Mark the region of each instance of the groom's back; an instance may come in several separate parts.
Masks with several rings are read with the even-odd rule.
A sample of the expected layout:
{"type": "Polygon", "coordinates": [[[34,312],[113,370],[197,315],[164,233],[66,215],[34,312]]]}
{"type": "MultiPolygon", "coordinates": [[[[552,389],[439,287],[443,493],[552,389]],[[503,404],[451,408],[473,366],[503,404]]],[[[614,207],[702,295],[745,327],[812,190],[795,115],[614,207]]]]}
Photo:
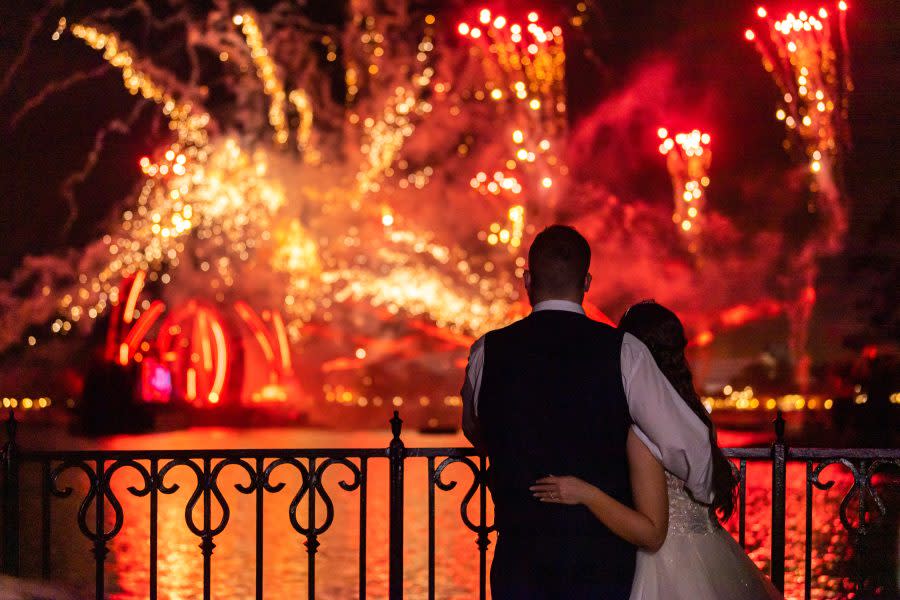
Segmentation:
{"type": "Polygon", "coordinates": [[[478,404],[478,413],[491,462],[490,482],[498,530],[506,538],[519,539],[523,548],[533,547],[532,568],[552,577],[565,577],[596,581],[619,581],[630,584],[634,567],[635,549],[615,536],[584,507],[542,503],[533,498],[528,488],[536,479],[549,475],[574,475],[592,483],[621,502],[631,505],[632,501],[625,447],[630,420],[621,374],[620,359],[622,335],[619,331],[574,312],[540,311],[508,327],[488,334],[485,339],[484,369],[478,404]]]}

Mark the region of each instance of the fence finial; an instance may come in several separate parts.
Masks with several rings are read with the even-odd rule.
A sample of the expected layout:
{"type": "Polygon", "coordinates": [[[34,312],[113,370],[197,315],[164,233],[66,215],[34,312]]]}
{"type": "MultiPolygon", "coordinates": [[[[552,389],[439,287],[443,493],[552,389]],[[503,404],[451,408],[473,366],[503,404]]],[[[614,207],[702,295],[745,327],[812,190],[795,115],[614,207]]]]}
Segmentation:
{"type": "Polygon", "coordinates": [[[390,423],[393,437],[391,444],[393,445],[395,444],[402,443],[400,438],[402,425],[403,421],[399,416],[399,411],[395,410],[393,413],[393,417],[390,419],[390,423]]]}
{"type": "Polygon", "coordinates": [[[777,411],[775,420],[773,422],[775,430],[777,444],[784,444],[785,422],[782,410],[777,410],[777,411]]]}

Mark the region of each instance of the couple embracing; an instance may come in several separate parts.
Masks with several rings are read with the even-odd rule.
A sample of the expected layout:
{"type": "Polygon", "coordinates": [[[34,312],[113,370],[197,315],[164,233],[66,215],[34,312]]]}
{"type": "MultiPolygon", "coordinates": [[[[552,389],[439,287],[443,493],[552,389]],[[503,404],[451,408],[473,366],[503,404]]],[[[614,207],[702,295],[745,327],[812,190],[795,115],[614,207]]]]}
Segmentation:
{"type": "Polygon", "coordinates": [[[489,457],[488,481],[494,502],[498,539],[490,576],[494,600],[592,599],[601,600],[765,600],[782,597],[719,523],[734,511],[736,478],[716,442],[715,430],[695,391],[684,353],[686,338],[681,322],[672,312],[650,301],[629,308],[617,329],[587,318],[581,304],[591,283],[589,243],[573,228],[555,224],[541,232],[530,247],[525,283],[533,310],[529,317],[481,337],[471,349],[463,391],[463,428],[470,442],[489,457]]]}

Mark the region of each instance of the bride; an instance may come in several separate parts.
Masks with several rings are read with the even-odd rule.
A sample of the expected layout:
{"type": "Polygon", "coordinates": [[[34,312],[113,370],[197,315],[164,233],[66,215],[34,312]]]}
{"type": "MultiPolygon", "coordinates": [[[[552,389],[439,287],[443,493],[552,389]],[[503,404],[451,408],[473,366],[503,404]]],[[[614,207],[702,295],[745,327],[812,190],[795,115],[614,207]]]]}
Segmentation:
{"type": "Polygon", "coordinates": [[[648,347],[661,370],[688,405],[709,428],[713,462],[714,501],[710,507],[694,501],[684,489],[684,482],[666,472],[632,427],[627,443],[634,508],[623,505],[592,485],[572,476],[551,476],[538,480],[530,489],[543,502],[584,505],[612,532],[640,548],[630,600],[758,600],[781,599],[781,595],[720,524],[730,517],[735,507],[737,481],[728,461],[717,444],[714,427],[694,388],[684,351],[687,342],[682,324],[674,313],[654,302],[642,302],[630,308],[622,318],[619,328],[637,337],[648,347]]]}

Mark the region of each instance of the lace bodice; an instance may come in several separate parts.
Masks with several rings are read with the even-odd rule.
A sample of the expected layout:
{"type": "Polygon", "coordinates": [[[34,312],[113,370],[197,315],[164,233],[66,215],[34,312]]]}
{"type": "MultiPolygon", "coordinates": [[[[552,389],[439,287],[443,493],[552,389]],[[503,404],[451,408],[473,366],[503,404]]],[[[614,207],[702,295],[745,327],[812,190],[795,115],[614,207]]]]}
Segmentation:
{"type": "Polygon", "coordinates": [[[684,481],[666,471],[667,488],[669,499],[669,516],[668,535],[677,534],[706,534],[713,533],[720,527],[718,523],[710,518],[707,507],[694,501],[684,489],[684,481]]]}

